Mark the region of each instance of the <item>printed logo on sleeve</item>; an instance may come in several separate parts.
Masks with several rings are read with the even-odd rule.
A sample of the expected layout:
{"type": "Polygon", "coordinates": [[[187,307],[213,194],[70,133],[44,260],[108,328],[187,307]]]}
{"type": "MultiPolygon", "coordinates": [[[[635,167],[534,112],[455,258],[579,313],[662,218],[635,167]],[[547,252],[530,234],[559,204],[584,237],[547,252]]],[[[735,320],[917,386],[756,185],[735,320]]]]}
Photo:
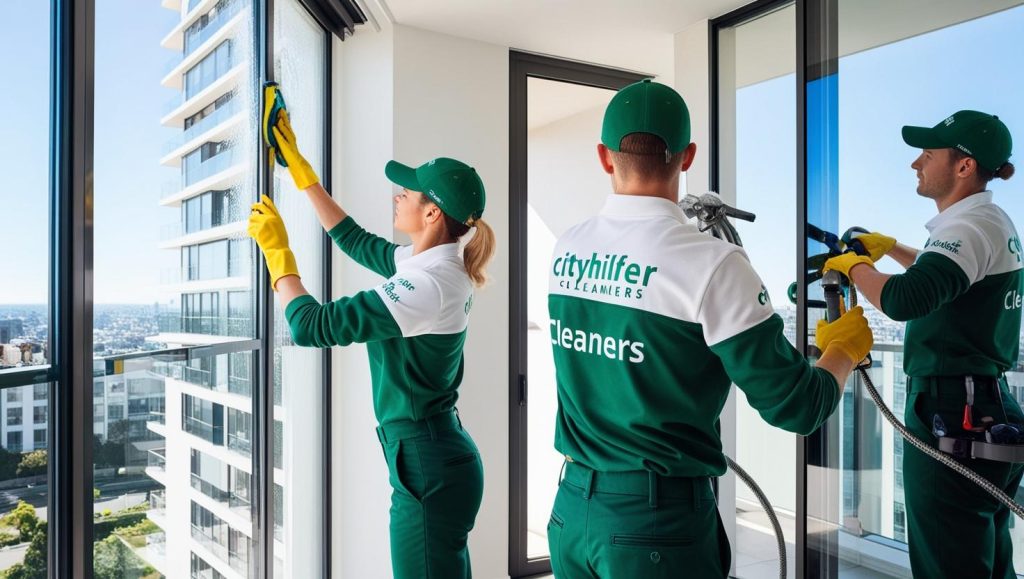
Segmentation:
{"type": "Polygon", "coordinates": [[[1021,309],[1024,304],[1024,299],[1020,293],[1016,290],[1011,290],[1005,294],[1004,301],[1004,309],[1007,310],[1021,309]]]}
{"type": "Polygon", "coordinates": [[[926,247],[941,249],[948,251],[954,254],[959,254],[959,250],[962,244],[961,240],[952,241],[946,240],[938,240],[932,241],[930,239],[926,247]]]}
{"type": "Polygon", "coordinates": [[[468,315],[473,305],[474,296],[470,295],[464,305],[464,312],[468,315]]]}
{"type": "Polygon", "coordinates": [[[398,278],[394,280],[389,280],[382,285],[383,290],[389,299],[396,303],[401,302],[401,298],[396,290],[399,287],[404,288],[410,292],[415,292],[415,286],[409,281],[403,278],[398,278]]]}
{"type": "Polygon", "coordinates": [[[1008,239],[1007,247],[1011,254],[1014,255],[1019,264],[1022,260],[1021,256],[1022,250],[1021,243],[1018,236],[1013,236],[1008,239]]]}
{"type": "Polygon", "coordinates": [[[558,283],[560,288],[582,293],[604,295],[634,299],[641,299],[654,274],[658,271],[658,267],[629,261],[629,255],[606,254],[602,256],[594,251],[590,257],[582,258],[567,251],[564,256],[554,259],[552,272],[555,277],[559,278],[558,283]]]}
{"type": "Polygon", "coordinates": [[[758,295],[758,302],[762,305],[767,305],[770,301],[770,297],[767,289],[762,283],[761,291],[758,295]]]}

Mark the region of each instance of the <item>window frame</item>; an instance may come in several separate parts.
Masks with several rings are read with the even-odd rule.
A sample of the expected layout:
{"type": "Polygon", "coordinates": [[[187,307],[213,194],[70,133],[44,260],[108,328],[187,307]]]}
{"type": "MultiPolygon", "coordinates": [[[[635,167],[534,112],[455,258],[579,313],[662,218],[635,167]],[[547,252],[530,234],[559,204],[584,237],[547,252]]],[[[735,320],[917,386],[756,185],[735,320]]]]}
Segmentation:
{"type": "Polygon", "coordinates": [[[551,572],[550,557],[529,558],[527,545],[528,469],[528,408],[526,302],[527,284],[527,236],[522,234],[526,229],[528,208],[527,185],[527,89],[528,79],[532,77],[606,89],[616,90],[652,75],[510,50],[509,57],[510,90],[509,119],[510,125],[509,224],[512,231],[509,264],[510,321],[509,326],[509,525],[508,570],[511,577],[516,578],[551,572]]]}
{"type": "MultiPolygon", "coordinates": [[[[67,579],[93,576],[93,456],[92,449],[94,378],[92,337],[93,319],[93,207],[95,40],[95,0],[54,0],[50,5],[50,22],[49,231],[49,350],[52,358],[44,365],[0,371],[0,390],[46,383],[48,404],[47,438],[50,444],[48,509],[50,513],[47,577],[67,579]]],[[[259,361],[252,395],[258,412],[253,421],[254,465],[252,480],[254,547],[243,555],[251,562],[251,576],[262,579],[273,575],[272,431],[273,363],[272,351],[273,307],[268,275],[259,261],[260,274],[254,277],[256,338],[212,346],[176,349],[168,354],[185,359],[240,351],[253,352],[259,361]]],[[[255,87],[272,78],[273,0],[253,0],[250,7],[254,32],[252,40],[256,74],[255,87]]],[[[330,126],[333,35],[322,16],[321,0],[301,0],[304,6],[315,13],[326,37],[324,102],[326,126],[330,126]]],[[[324,356],[323,392],[324,402],[323,487],[330,490],[330,356],[324,356]]],[[[330,500],[325,496],[324,521],[323,571],[328,578],[331,570],[330,500]]],[[[347,12],[345,26],[332,31],[342,37],[367,19],[357,9],[347,12]]],[[[268,164],[257,164],[258,190],[273,191],[268,164]]],[[[324,295],[331,295],[330,250],[326,250],[323,261],[324,295]]],[[[268,159],[264,143],[253,143],[254,159],[268,159]]],[[[229,47],[215,53],[232,65],[236,49],[229,47]]],[[[324,131],[325,159],[332,159],[330,131],[324,131]]],[[[324,185],[330,187],[329,163],[322,175],[324,185]]],[[[325,233],[324,248],[332,247],[325,233]]]]}

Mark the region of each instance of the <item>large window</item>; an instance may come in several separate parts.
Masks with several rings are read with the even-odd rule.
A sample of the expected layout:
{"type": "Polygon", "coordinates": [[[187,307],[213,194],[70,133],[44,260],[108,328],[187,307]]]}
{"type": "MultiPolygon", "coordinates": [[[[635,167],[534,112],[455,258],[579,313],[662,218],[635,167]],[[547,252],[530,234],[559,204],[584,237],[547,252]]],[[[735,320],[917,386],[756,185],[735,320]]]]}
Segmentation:
{"type": "MultiPolygon", "coordinates": [[[[832,230],[860,226],[889,235],[912,247],[922,247],[929,235],[924,224],[938,213],[933,202],[916,194],[916,173],[909,167],[920,152],[902,142],[902,125],[933,125],[961,108],[997,113],[1016,137],[1024,127],[1024,106],[1019,97],[1024,86],[1024,65],[1015,55],[1024,21],[1024,7],[1018,2],[967,4],[919,17],[934,5],[923,0],[901,4],[898,10],[867,6],[854,0],[836,1],[838,41],[833,54],[835,67],[821,67],[827,73],[808,77],[808,146],[817,145],[817,162],[808,166],[808,222],[832,230]],[[881,17],[888,23],[882,30],[875,25],[881,17]]],[[[821,453],[810,458],[839,475],[827,478],[828,484],[809,487],[808,506],[834,527],[836,540],[820,550],[821,568],[807,570],[823,577],[843,576],[852,563],[887,576],[906,576],[909,571],[906,549],[907,534],[904,485],[928,483],[904,478],[902,468],[903,441],[881,417],[857,376],[850,380],[840,408],[819,437],[821,453]]],[[[903,371],[904,326],[864,303],[875,338],[871,375],[885,402],[902,418],[907,395],[907,381],[903,371]]],[[[1014,219],[1024,214],[1024,183],[1016,179],[989,183],[997,203],[1014,219]]],[[[1011,532],[1016,569],[1024,569],[1024,535],[1017,524],[1011,532]]],[[[1024,374],[1020,366],[1006,375],[1017,400],[1024,400],[1024,374]]],[[[902,271],[894,261],[884,258],[877,266],[888,274],[902,271]]]]}
{"type": "Polygon", "coordinates": [[[641,78],[625,73],[513,53],[513,89],[521,106],[512,110],[514,142],[521,138],[521,148],[512,151],[513,164],[511,212],[514,244],[511,249],[513,274],[510,296],[512,302],[510,367],[513,402],[511,469],[514,474],[510,520],[510,567],[514,577],[550,571],[547,528],[564,458],[553,447],[557,399],[547,300],[549,266],[556,239],[573,225],[598,213],[607,195],[611,193],[610,185],[594,154],[603,112],[616,89],[641,78]]]}
{"type": "MultiPolygon", "coordinates": [[[[789,284],[796,278],[796,176],[796,89],[795,68],[796,8],[791,4],[717,27],[718,66],[717,70],[718,146],[717,191],[725,202],[758,215],[754,222],[735,221],[749,259],[765,284],[776,313],[783,319],[786,336],[795,343],[797,309],[787,298],[789,284]],[[762,154],[766,143],[772,143],[772,155],[762,154]]],[[[767,424],[747,402],[745,396],[735,390],[723,415],[723,449],[760,484],[784,526],[791,570],[795,552],[796,480],[796,436],[767,424]]],[[[738,578],[777,577],[776,539],[756,496],[730,470],[719,484],[720,507],[734,553],[732,575],[738,578]]]]}
{"type": "MultiPolygon", "coordinates": [[[[55,386],[46,365],[54,361],[51,310],[53,304],[50,269],[52,250],[49,220],[54,208],[51,202],[49,126],[51,39],[49,2],[17,0],[3,4],[4,21],[11,23],[0,37],[0,53],[11,55],[3,64],[5,76],[16,81],[18,89],[0,92],[0,106],[13,112],[4,124],[0,154],[9,164],[0,189],[0,229],[7,249],[0,263],[0,423],[0,480],[5,498],[0,505],[0,575],[17,573],[27,577],[44,577],[48,571],[47,552],[52,534],[46,514],[52,486],[46,484],[47,465],[47,431],[33,428],[41,421],[33,405],[38,389],[45,401],[55,386]]],[[[42,407],[42,424],[46,424],[46,405],[42,407]]]]}
{"type": "MultiPolygon", "coordinates": [[[[320,554],[326,546],[321,517],[330,511],[324,477],[311,475],[324,472],[329,463],[324,460],[324,431],[326,422],[324,382],[328,352],[292,345],[283,310],[275,301],[274,320],[278,329],[274,332],[271,461],[273,472],[274,566],[276,575],[288,577],[318,577],[326,574],[320,554]]],[[[325,92],[328,81],[324,74],[329,37],[297,0],[276,0],[274,4],[274,76],[285,90],[291,121],[303,153],[319,175],[324,176],[327,157],[325,135],[329,125],[325,92]]],[[[289,238],[305,288],[321,302],[331,299],[325,274],[326,253],[324,232],[304,193],[296,189],[286,170],[276,167],[273,182],[275,202],[288,226],[289,238]]]]}

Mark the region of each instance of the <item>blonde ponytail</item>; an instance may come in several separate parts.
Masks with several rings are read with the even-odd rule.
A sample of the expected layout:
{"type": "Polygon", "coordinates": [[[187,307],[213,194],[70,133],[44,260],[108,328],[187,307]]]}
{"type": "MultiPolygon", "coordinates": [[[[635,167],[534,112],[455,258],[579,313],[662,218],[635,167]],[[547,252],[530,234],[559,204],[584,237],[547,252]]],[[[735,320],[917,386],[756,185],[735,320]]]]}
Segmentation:
{"type": "Polygon", "coordinates": [[[476,229],[472,237],[467,243],[464,249],[464,262],[467,273],[476,287],[483,287],[488,281],[486,268],[492,258],[495,251],[496,240],[492,228],[481,218],[472,221],[470,225],[476,229]]]}

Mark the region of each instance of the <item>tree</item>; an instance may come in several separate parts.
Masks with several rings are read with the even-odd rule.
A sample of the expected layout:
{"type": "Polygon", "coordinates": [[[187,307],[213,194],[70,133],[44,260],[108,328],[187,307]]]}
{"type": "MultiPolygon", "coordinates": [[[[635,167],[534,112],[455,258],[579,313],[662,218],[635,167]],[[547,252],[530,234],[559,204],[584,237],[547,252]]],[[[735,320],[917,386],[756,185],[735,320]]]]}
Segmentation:
{"type": "Polygon", "coordinates": [[[36,526],[30,545],[25,554],[23,562],[11,566],[0,575],[4,579],[47,579],[47,525],[46,521],[40,521],[36,526]]]}
{"type": "Polygon", "coordinates": [[[22,542],[26,542],[32,540],[40,521],[33,506],[23,501],[19,501],[18,505],[11,511],[0,517],[0,524],[16,529],[19,533],[22,542]]]}
{"type": "Polygon", "coordinates": [[[16,470],[18,476],[33,476],[46,473],[47,469],[48,457],[46,449],[41,449],[28,453],[24,454],[16,470]]]}
{"type": "Polygon", "coordinates": [[[13,453],[0,446],[0,480],[8,480],[16,478],[16,469],[21,459],[21,453],[13,453]]]}

